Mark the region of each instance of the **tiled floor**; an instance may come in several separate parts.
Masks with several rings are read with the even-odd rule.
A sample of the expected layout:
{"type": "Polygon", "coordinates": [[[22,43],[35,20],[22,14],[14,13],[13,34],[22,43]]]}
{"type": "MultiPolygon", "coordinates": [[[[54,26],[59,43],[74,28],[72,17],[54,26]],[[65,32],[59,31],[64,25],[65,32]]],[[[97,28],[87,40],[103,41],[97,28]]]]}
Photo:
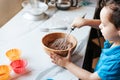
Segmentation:
{"type": "Polygon", "coordinates": [[[101,49],[103,46],[104,39],[101,37],[101,34],[99,38],[98,35],[98,34],[96,30],[94,29],[92,29],[91,32],[88,44],[86,52],[85,60],[83,66],[83,68],[87,70],[92,72],[95,67],[100,55],[101,51],[101,49]],[[100,43],[99,44],[99,42],[100,42],[100,43]]]}
{"type": "MultiPolygon", "coordinates": [[[[101,45],[99,45],[99,43],[98,38],[92,39],[93,43],[94,43],[100,47],[103,48],[104,38],[102,37],[100,37],[100,41],[101,45]]],[[[99,56],[94,56],[92,66],[92,68],[95,68],[97,62],[99,58],[99,56]]],[[[96,54],[97,54],[97,52],[93,53],[96,54]]]]}
{"type": "Polygon", "coordinates": [[[96,66],[97,62],[98,62],[101,51],[102,47],[103,49],[104,39],[101,34],[100,31],[95,30],[94,29],[92,33],[91,31],[91,36],[92,34],[91,39],[92,48],[93,52],[92,50],[93,54],[92,65],[93,70],[96,66]],[[95,35],[96,33],[96,37],[95,35]]]}

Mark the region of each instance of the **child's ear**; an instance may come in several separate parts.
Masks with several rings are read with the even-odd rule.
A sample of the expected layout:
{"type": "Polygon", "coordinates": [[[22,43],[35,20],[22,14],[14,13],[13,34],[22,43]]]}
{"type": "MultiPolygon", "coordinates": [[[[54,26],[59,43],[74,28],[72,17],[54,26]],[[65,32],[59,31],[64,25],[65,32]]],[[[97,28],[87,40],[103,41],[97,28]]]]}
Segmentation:
{"type": "Polygon", "coordinates": [[[118,31],[119,37],[120,35],[120,29],[119,27],[118,31]]]}

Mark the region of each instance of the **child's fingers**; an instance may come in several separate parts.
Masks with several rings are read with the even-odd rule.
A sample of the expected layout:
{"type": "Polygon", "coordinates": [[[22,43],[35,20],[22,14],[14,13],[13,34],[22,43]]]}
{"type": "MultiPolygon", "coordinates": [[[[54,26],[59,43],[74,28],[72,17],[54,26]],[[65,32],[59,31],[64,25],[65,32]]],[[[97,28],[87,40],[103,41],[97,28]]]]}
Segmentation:
{"type": "Polygon", "coordinates": [[[50,57],[55,60],[57,60],[61,57],[59,55],[52,53],[51,53],[50,57]]]}
{"type": "Polygon", "coordinates": [[[56,61],[52,60],[52,62],[56,64],[56,61]]]}
{"type": "Polygon", "coordinates": [[[70,58],[71,56],[72,50],[71,48],[68,52],[67,58],[70,58]]]}
{"type": "Polygon", "coordinates": [[[50,57],[53,58],[54,57],[54,53],[50,53],[50,57]]]}

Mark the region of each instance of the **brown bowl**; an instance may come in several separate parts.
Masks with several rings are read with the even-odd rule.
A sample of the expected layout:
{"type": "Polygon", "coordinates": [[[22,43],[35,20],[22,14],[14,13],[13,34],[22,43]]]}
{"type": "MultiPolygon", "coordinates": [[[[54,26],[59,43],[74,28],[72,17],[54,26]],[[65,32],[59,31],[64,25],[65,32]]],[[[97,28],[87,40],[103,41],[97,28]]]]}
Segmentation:
{"type": "Polygon", "coordinates": [[[60,32],[56,32],[54,33],[50,33],[46,35],[42,38],[42,41],[43,47],[45,51],[49,56],[51,54],[49,53],[54,53],[59,54],[59,55],[64,57],[67,56],[68,51],[71,50],[72,53],[76,47],[77,43],[77,41],[75,37],[71,35],[70,34],[67,38],[67,41],[72,45],[66,49],[59,49],[51,48],[50,45],[51,44],[54,42],[55,42],[56,39],[65,38],[67,34],[65,33],[60,32]]]}

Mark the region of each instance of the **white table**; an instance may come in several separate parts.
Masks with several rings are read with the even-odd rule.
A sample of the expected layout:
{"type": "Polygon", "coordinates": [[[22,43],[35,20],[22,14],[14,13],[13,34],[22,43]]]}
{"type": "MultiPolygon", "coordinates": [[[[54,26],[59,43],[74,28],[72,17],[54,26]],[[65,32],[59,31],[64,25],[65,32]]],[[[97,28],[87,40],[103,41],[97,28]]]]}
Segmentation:
{"type": "MultiPolygon", "coordinates": [[[[21,50],[22,51],[21,58],[27,60],[28,64],[27,69],[31,71],[30,72],[22,75],[18,75],[13,72],[11,72],[12,78],[11,80],[48,80],[44,78],[51,78],[55,80],[77,80],[79,79],[67,70],[56,65],[52,63],[50,58],[45,52],[42,46],[41,40],[44,35],[50,32],[41,32],[40,29],[44,27],[50,27],[48,28],[54,27],[58,27],[67,26],[72,22],[74,18],[78,16],[82,16],[86,13],[88,14],[84,17],[87,18],[92,19],[94,15],[95,10],[95,6],[91,5],[90,6],[86,6],[75,9],[71,9],[67,11],[61,11],[59,10],[54,13],[49,19],[46,19],[38,21],[31,21],[23,18],[23,15],[26,10],[26,8],[25,8],[22,10],[14,17],[0,29],[0,65],[4,64],[8,65],[11,63],[5,55],[6,51],[12,48],[17,48],[21,50]],[[67,18],[67,22],[63,21],[67,18]]],[[[75,29],[71,34],[77,38],[78,44],[73,56],[72,57],[74,63],[81,67],[82,67],[86,50],[89,37],[91,28],[89,26],[85,26],[85,27],[79,29],[75,29]]],[[[67,31],[63,31],[59,30],[61,32],[65,32],[67,31]]],[[[56,31],[51,31],[51,32],[55,32],[56,31]]],[[[59,31],[57,30],[56,30],[57,32],[59,31]]]]}

